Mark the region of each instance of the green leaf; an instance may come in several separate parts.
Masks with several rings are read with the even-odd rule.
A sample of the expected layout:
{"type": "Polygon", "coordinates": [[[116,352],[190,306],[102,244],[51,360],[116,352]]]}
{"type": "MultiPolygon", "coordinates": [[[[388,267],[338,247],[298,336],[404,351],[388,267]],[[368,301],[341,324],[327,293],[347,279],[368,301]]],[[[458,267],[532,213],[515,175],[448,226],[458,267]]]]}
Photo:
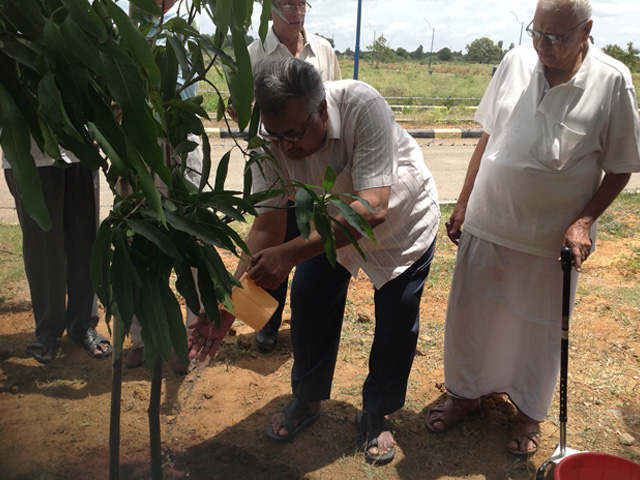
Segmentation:
{"type": "Polygon", "coordinates": [[[198,238],[203,242],[213,245],[223,247],[218,238],[210,233],[207,229],[196,223],[186,217],[170,211],[165,210],[166,221],[175,229],[189,234],[190,235],[198,238]]]}
{"type": "Polygon", "coordinates": [[[52,17],[45,23],[44,32],[44,40],[47,46],[47,59],[51,64],[52,71],[55,76],[56,83],[59,87],[69,116],[72,120],[77,119],[77,123],[81,125],[86,116],[86,112],[83,103],[87,89],[89,77],[86,67],[77,62],[58,25],[52,17]]]}
{"type": "Polygon", "coordinates": [[[238,114],[238,127],[242,132],[249,122],[251,114],[251,105],[254,97],[253,86],[253,78],[252,69],[243,30],[232,26],[231,30],[233,47],[237,64],[237,72],[227,72],[227,80],[231,95],[231,101],[238,114]]]}
{"type": "Polygon", "coordinates": [[[155,16],[159,16],[163,13],[154,0],[128,0],[132,3],[137,7],[150,14],[155,16]]]}
{"type": "Polygon", "coordinates": [[[6,0],[0,3],[0,7],[4,14],[5,19],[13,25],[17,31],[21,32],[25,37],[30,39],[37,43],[42,43],[43,39],[44,15],[37,0],[24,0],[20,1],[12,0],[6,0]]]}
{"type": "Polygon", "coordinates": [[[201,174],[199,187],[199,191],[202,191],[206,185],[207,185],[211,169],[211,148],[210,143],[208,137],[206,133],[200,136],[202,149],[203,149],[202,170],[201,174]]]}
{"type": "Polygon", "coordinates": [[[127,245],[127,240],[120,229],[113,234],[113,260],[111,266],[111,278],[114,298],[117,306],[118,313],[118,317],[122,322],[127,332],[130,329],[134,313],[134,290],[138,288],[141,284],[136,270],[129,256],[127,245]]]}
{"type": "Polygon", "coordinates": [[[104,75],[103,63],[100,60],[99,51],[81,27],[69,17],[68,17],[60,27],[60,33],[68,45],[75,45],[71,53],[84,65],[100,76],[104,75]]]}
{"type": "Polygon", "coordinates": [[[188,308],[193,312],[197,314],[200,312],[200,300],[194,277],[194,273],[192,270],[190,265],[184,262],[179,262],[174,265],[174,268],[177,276],[176,283],[176,288],[181,295],[185,298],[185,302],[188,308]]]}
{"type": "Polygon", "coordinates": [[[263,43],[268,31],[269,25],[268,23],[271,17],[272,4],[272,0],[263,0],[263,5],[260,17],[259,37],[263,43]]]}
{"type": "Polygon", "coordinates": [[[169,99],[176,98],[178,71],[178,62],[175,54],[172,48],[166,48],[162,49],[158,49],[158,53],[156,55],[156,60],[161,76],[161,91],[163,99],[169,99]]]}
{"type": "Polygon", "coordinates": [[[366,255],[351,232],[343,223],[332,217],[331,219],[336,225],[343,233],[365,261],[367,260],[366,255]]]}
{"type": "Polygon", "coordinates": [[[314,217],[314,224],[316,229],[321,237],[327,259],[332,266],[335,266],[337,260],[335,238],[333,230],[327,216],[320,215],[316,214],[314,217]]]}
{"type": "Polygon", "coordinates": [[[101,302],[109,314],[111,306],[112,300],[110,273],[110,267],[112,255],[112,251],[111,246],[114,232],[109,221],[105,221],[100,226],[93,244],[90,265],[91,279],[93,288],[101,302]]]}
{"type": "Polygon", "coordinates": [[[327,166],[323,179],[322,183],[324,192],[329,193],[335,184],[336,180],[336,176],[335,172],[331,166],[327,166]]]}
{"type": "Polygon", "coordinates": [[[31,144],[28,126],[9,92],[0,83],[0,117],[3,127],[0,131],[0,142],[20,189],[20,193],[26,211],[38,224],[43,230],[48,231],[51,227],[51,222],[45,202],[35,162],[30,152],[31,144]]]}
{"type": "Polygon", "coordinates": [[[200,267],[198,270],[198,286],[200,293],[200,298],[204,307],[208,319],[218,327],[220,324],[220,313],[214,285],[210,275],[206,268],[200,267]]]}
{"type": "Polygon", "coordinates": [[[0,48],[2,52],[20,64],[34,71],[34,73],[37,69],[35,63],[37,55],[42,54],[42,48],[38,45],[26,39],[15,38],[7,35],[0,36],[0,48]]]}
{"type": "Polygon", "coordinates": [[[230,158],[231,156],[231,151],[227,151],[220,160],[217,169],[216,174],[215,185],[214,190],[224,190],[224,185],[227,177],[230,158]]]}
{"type": "MultiPolygon", "coordinates": [[[[196,114],[205,119],[209,119],[208,113],[198,104],[193,101],[187,100],[175,99],[165,101],[165,106],[171,107],[179,109],[196,114]]],[[[198,97],[201,99],[203,97],[198,97]]]]}
{"type": "Polygon", "coordinates": [[[183,259],[180,253],[173,244],[170,238],[163,232],[148,221],[131,218],[127,218],[127,223],[135,233],[140,235],[146,238],[155,244],[164,253],[177,260],[183,259]]]}
{"type": "Polygon", "coordinates": [[[107,9],[118,29],[120,36],[120,43],[130,54],[133,61],[142,68],[148,81],[153,88],[159,89],[161,84],[160,72],[155,62],[147,40],[123,10],[110,0],[106,0],[107,9]]]}
{"type": "Polygon", "coordinates": [[[174,35],[167,35],[167,44],[172,50],[177,60],[182,71],[185,72],[190,70],[190,65],[189,61],[188,54],[179,38],[174,35]]]}
{"type": "MultiPolygon", "coordinates": [[[[153,271],[149,271],[142,279],[141,298],[142,315],[135,314],[142,325],[142,329],[151,340],[151,344],[161,358],[165,361],[169,361],[172,348],[171,331],[169,327],[169,313],[165,307],[165,300],[161,286],[162,279],[153,275],[153,271]]],[[[147,340],[145,340],[145,347],[147,347],[147,340]]]]}
{"type": "Polygon", "coordinates": [[[172,349],[176,354],[179,359],[188,364],[188,359],[187,338],[181,308],[173,292],[166,283],[163,283],[161,290],[164,308],[167,313],[167,318],[169,331],[172,342],[172,349]]]}
{"type": "Polygon", "coordinates": [[[166,185],[170,184],[170,173],[163,161],[163,153],[158,143],[158,125],[146,101],[147,94],[136,66],[128,56],[114,42],[107,42],[101,49],[101,58],[105,68],[108,87],[115,101],[122,109],[122,126],[125,133],[130,139],[145,161],[166,185]]]}
{"type": "Polygon", "coordinates": [[[365,218],[352,209],[350,205],[340,199],[331,198],[330,201],[340,212],[350,225],[355,228],[361,235],[368,238],[377,244],[375,241],[375,236],[373,230],[365,218]]]}
{"type": "Polygon", "coordinates": [[[101,42],[107,41],[108,35],[106,29],[100,18],[97,14],[91,7],[90,3],[86,0],[61,0],[63,5],[69,12],[74,21],[88,34],[95,37],[101,42]]]}
{"type": "Polygon", "coordinates": [[[219,31],[224,35],[228,30],[231,20],[231,12],[232,2],[221,1],[217,0],[206,0],[208,4],[214,13],[215,23],[219,31]]]}
{"type": "Polygon", "coordinates": [[[313,220],[315,200],[317,197],[314,193],[304,188],[301,188],[296,191],[295,202],[295,212],[298,229],[302,237],[306,240],[308,240],[310,233],[310,222],[313,220]]]}

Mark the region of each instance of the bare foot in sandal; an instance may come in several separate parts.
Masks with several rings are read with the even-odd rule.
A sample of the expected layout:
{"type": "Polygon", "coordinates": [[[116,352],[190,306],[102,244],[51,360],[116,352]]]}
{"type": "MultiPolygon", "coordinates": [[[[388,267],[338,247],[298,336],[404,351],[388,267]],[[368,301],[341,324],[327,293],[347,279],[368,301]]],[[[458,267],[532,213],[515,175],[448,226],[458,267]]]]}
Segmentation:
{"type": "Polygon", "coordinates": [[[481,406],[481,399],[463,399],[448,397],[444,404],[439,405],[430,411],[426,423],[428,429],[435,433],[441,433],[448,430],[465,417],[479,410],[481,406]]]}
{"type": "Polygon", "coordinates": [[[518,415],[509,432],[507,448],[508,452],[517,456],[529,456],[535,454],[541,439],[540,432],[540,422],[534,420],[522,413],[518,411],[518,415]]]}
{"type": "Polygon", "coordinates": [[[300,402],[295,396],[283,409],[282,411],[272,416],[271,420],[266,429],[266,434],[271,440],[278,441],[285,441],[290,439],[298,433],[317,420],[320,415],[321,409],[321,402],[314,402],[307,404],[300,402]]]}

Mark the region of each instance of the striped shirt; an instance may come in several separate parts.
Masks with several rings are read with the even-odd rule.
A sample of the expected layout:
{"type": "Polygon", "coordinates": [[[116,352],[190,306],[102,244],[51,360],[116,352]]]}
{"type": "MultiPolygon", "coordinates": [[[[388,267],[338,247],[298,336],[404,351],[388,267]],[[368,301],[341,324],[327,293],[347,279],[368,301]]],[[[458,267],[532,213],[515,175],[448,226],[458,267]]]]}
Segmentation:
{"type": "Polygon", "coordinates": [[[291,178],[310,185],[321,185],[327,166],[331,166],[338,176],[332,193],[353,194],[366,189],[391,186],[386,220],[374,229],[377,245],[365,238],[360,239],[359,245],[368,258],[365,262],[351,244],[338,250],[338,260],[354,277],[361,267],[377,288],[401,274],[423,255],[435,239],[440,215],[436,187],[430,172],[425,165],[421,150],[413,138],[396,123],[390,108],[382,96],[366,83],[350,80],[324,83],[328,110],[328,130],[324,145],[319,151],[301,160],[290,160],[276,147],[271,150],[277,162],[277,167],[267,160],[253,165],[254,191],[261,191],[278,184],[278,171],[287,188],[287,193],[260,204],[259,212],[265,212],[271,207],[283,207],[289,197],[295,198],[295,189],[291,186],[291,178]]]}

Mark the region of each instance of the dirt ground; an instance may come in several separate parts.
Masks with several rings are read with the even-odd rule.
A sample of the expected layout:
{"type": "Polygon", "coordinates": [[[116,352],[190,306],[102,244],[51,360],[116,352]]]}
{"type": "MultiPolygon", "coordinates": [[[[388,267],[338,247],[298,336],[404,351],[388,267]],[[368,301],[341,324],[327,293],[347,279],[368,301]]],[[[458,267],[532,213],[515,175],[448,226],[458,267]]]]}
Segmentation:
{"type": "MultiPolygon", "coordinates": [[[[263,433],[269,417],[290,400],[289,372],[292,364],[287,309],[277,351],[267,355],[257,351],[250,328],[236,322],[235,335],[227,337],[218,357],[207,364],[193,365],[187,377],[177,376],[165,365],[161,414],[165,478],[216,479],[483,479],[494,480],[535,478],[536,469],[552,454],[559,437],[557,401],[543,426],[543,439],[538,453],[528,461],[506,454],[506,431],[514,409],[498,394],[484,400],[481,412],[467,419],[447,433],[439,435],[429,432],[423,423],[428,410],[443,399],[442,349],[444,316],[454,249],[441,240],[428,285],[423,295],[421,334],[405,407],[390,417],[398,445],[396,459],[387,467],[368,466],[358,448],[358,436],[354,418],[360,405],[360,389],[367,371],[366,362],[373,331],[372,287],[363,275],[351,283],[342,341],[331,400],[325,402],[323,417],[288,444],[272,444],[263,433]]],[[[32,338],[34,325],[26,283],[0,305],[0,477],[7,479],[108,479],[111,361],[91,359],[65,336],[61,341],[57,359],[43,367],[23,352],[32,338]]],[[[626,269],[623,262],[637,254],[640,238],[601,240],[598,250],[583,268],[572,326],[569,389],[568,446],[580,450],[600,451],[640,461],[640,344],[638,300],[624,298],[624,291],[637,292],[639,270],[626,269]]],[[[150,374],[143,368],[123,371],[120,459],[122,479],[149,478],[148,430],[146,410],[150,393],[150,374]]],[[[108,329],[102,322],[98,328],[106,336],[108,329]]]]}

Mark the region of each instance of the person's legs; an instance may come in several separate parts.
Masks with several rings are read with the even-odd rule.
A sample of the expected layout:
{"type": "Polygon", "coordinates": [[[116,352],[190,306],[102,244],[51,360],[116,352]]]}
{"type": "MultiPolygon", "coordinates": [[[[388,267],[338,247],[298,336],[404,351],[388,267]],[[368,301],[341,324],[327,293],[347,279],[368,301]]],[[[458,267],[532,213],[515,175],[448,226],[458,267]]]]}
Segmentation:
{"type": "Polygon", "coordinates": [[[408,379],[415,353],[419,329],[419,316],[420,302],[424,284],[428,276],[435,247],[435,241],[425,254],[400,276],[386,283],[383,287],[376,291],[374,296],[376,319],[376,327],[373,345],[370,353],[369,366],[370,371],[363,387],[363,407],[365,411],[379,415],[387,415],[401,408],[404,404],[408,379]]]}
{"type": "MultiPolygon", "coordinates": [[[[307,425],[306,421],[320,413],[320,401],[329,398],[339,344],[343,317],[350,276],[349,272],[339,264],[332,268],[324,254],[303,262],[297,266],[291,289],[291,338],[294,356],[294,363],[291,375],[293,396],[297,404],[296,408],[287,409],[273,416],[268,431],[287,438],[292,431],[282,425],[287,424],[292,428],[296,428],[300,425],[307,425]],[[288,423],[287,415],[295,415],[288,423]]],[[[268,434],[272,439],[274,434],[268,434]]]]}
{"type": "MultiPolygon", "coordinates": [[[[278,301],[278,307],[266,325],[258,332],[256,332],[255,337],[256,344],[264,351],[271,351],[277,345],[277,338],[282,319],[282,314],[285,306],[288,287],[288,277],[282,284],[275,289],[266,291],[278,301]]],[[[283,243],[293,239],[300,235],[297,225],[294,202],[288,201],[287,224],[285,238],[283,243]]]]}
{"type": "Polygon", "coordinates": [[[24,208],[15,177],[10,169],[5,170],[5,177],[10,191],[14,197],[23,237],[23,255],[26,275],[29,285],[34,316],[36,324],[36,339],[54,345],[56,339],[63,334],[65,326],[65,272],[63,216],[63,189],[64,183],[63,170],[53,167],[42,167],[37,169],[45,201],[52,223],[51,229],[45,233],[29,215],[24,208]]]}
{"type": "Polygon", "coordinates": [[[64,214],[65,246],[67,270],[67,294],[66,325],[68,333],[72,338],[82,339],[89,328],[95,327],[97,320],[92,317],[97,300],[91,281],[90,270],[91,250],[96,237],[97,227],[96,188],[94,184],[95,173],[82,164],[77,163],[65,170],[64,214]]]}
{"type": "Polygon", "coordinates": [[[374,293],[376,320],[376,329],[369,360],[369,374],[363,386],[363,411],[357,415],[356,420],[365,449],[365,455],[368,462],[382,465],[393,460],[395,453],[395,442],[389,425],[384,417],[404,406],[408,379],[415,353],[419,329],[419,318],[420,302],[424,284],[428,276],[435,247],[435,240],[425,254],[400,276],[388,282],[374,293]]]}

